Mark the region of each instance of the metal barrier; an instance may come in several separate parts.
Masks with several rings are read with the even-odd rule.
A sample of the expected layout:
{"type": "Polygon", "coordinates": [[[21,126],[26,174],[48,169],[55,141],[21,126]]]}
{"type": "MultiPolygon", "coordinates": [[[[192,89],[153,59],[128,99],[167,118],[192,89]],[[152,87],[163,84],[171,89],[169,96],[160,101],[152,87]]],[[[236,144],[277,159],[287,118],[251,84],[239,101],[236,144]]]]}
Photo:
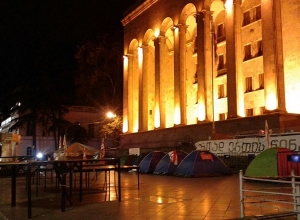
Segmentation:
{"type": "MultiPolygon", "coordinates": [[[[239,173],[240,197],[240,217],[243,218],[245,217],[245,204],[254,205],[252,206],[257,206],[257,202],[262,208],[262,203],[268,203],[266,202],[281,204],[283,208],[277,208],[282,211],[294,213],[297,217],[297,220],[300,220],[300,189],[299,191],[300,182],[296,182],[296,178],[300,178],[300,176],[295,176],[293,171],[292,171],[290,180],[268,179],[263,179],[248,177],[243,176],[243,172],[242,169],[239,173]],[[274,189],[267,191],[265,186],[264,190],[256,189],[245,189],[245,185],[243,180],[247,180],[272,183],[287,184],[288,187],[284,189],[290,192],[284,192],[283,187],[277,189],[280,191],[274,191],[274,189]],[[275,199],[268,199],[264,197],[270,196],[275,199]],[[290,208],[284,208],[285,205],[292,207],[290,208]],[[247,202],[248,198],[251,202],[247,202]]],[[[272,208],[272,206],[263,206],[266,208],[272,208]]],[[[269,214],[271,213],[266,213],[269,214]]]]}
{"type": "Polygon", "coordinates": [[[255,157],[255,154],[251,153],[237,153],[229,152],[227,153],[218,153],[216,154],[219,159],[224,162],[225,165],[230,169],[232,173],[237,173],[241,170],[243,170],[245,171],[248,166],[255,157]]]}

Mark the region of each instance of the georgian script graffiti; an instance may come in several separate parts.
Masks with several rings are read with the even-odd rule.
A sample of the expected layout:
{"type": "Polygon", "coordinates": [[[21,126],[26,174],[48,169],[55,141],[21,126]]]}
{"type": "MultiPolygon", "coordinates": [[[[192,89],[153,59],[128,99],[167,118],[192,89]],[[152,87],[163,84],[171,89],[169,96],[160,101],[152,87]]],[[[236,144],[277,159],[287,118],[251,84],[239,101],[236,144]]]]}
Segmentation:
{"type": "MultiPolygon", "coordinates": [[[[259,153],[263,151],[268,148],[266,138],[262,137],[257,138],[246,138],[238,139],[222,140],[218,140],[200,141],[195,143],[196,148],[199,150],[208,150],[214,153],[225,153],[229,152],[236,153],[259,153]]],[[[270,147],[284,147],[296,151],[300,151],[300,135],[291,135],[287,136],[282,136],[270,137],[270,147]]]]}

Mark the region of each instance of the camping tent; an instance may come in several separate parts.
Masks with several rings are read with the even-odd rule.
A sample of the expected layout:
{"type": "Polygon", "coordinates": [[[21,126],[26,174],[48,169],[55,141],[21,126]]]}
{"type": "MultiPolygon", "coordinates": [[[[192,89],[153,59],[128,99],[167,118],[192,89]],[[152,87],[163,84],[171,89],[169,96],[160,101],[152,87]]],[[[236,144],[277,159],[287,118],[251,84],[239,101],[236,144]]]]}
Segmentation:
{"type": "Polygon", "coordinates": [[[166,154],[160,151],[154,151],[149,153],[141,160],[141,162],[139,164],[140,168],[140,172],[143,173],[153,173],[156,167],[156,166],[163,157],[166,154]]]}
{"type": "Polygon", "coordinates": [[[141,154],[137,156],[134,160],[132,165],[134,165],[138,166],[142,160],[147,154],[145,153],[141,153],[141,154]]]}
{"type": "Polygon", "coordinates": [[[157,165],[155,170],[154,173],[157,174],[174,174],[177,168],[180,163],[187,155],[187,153],[183,151],[179,150],[173,150],[175,151],[171,151],[163,157],[157,165]]]}
{"type": "Polygon", "coordinates": [[[228,175],[232,174],[229,168],[216,156],[215,155],[208,151],[195,150],[186,156],[178,166],[175,175],[179,176],[190,177],[211,176],[228,175]]]}
{"type": "Polygon", "coordinates": [[[288,177],[291,175],[291,171],[294,170],[296,175],[299,175],[300,167],[300,163],[294,162],[289,159],[291,155],[295,154],[295,152],[291,150],[286,148],[277,147],[275,148],[269,148],[265,150],[255,157],[246,169],[245,176],[252,177],[266,177],[264,178],[270,177],[274,178],[275,177],[288,177]]]}
{"type": "Polygon", "coordinates": [[[69,147],[64,150],[68,157],[81,157],[85,152],[85,155],[89,157],[93,157],[99,155],[99,150],[96,149],[92,147],[90,147],[86,145],[76,142],[72,144],[69,147]]]}
{"type": "Polygon", "coordinates": [[[120,165],[125,165],[132,166],[134,162],[137,157],[137,155],[133,155],[133,154],[131,155],[126,155],[121,157],[120,160],[120,165]]]}

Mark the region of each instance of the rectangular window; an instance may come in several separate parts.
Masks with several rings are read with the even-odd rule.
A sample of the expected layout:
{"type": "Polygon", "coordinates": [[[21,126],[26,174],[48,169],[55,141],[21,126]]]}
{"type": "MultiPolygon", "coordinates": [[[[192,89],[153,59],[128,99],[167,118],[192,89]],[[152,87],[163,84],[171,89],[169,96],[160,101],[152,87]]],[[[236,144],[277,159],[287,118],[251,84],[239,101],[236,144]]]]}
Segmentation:
{"type": "Polygon", "coordinates": [[[220,84],[219,86],[218,84],[218,98],[224,98],[225,97],[225,93],[224,84],[220,84]]]}
{"type": "Polygon", "coordinates": [[[246,117],[254,116],[253,115],[253,108],[249,109],[246,109],[246,117]]]}
{"type": "Polygon", "coordinates": [[[226,118],[225,117],[225,113],[221,113],[220,112],[219,117],[220,122],[221,120],[225,120],[226,118]]]}
{"type": "Polygon", "coordinates": [[[259,110],[260,111],[259,114],[262,115],[265,113],[265,107],[263,106],[264,107],[260,107],[259,110]]]}
{"type": "Polygon", "coordinates": [[[255,16],[256,20],[255,18],[256,21],[261,19],[261,6],[260,5],[256,7],[255,10],[255,16]]]}
{"type": "Polygon", "coordinates": [[[264,74],[262,73],[260,74],[259,75],[259,89],[263,89],[264,87],[264,74]]]}
{"type": "Polygon", "coordinates": [[[246,44],[248,45],[244,45],[244,57],[243,61],[246,61],[252,59],[251,50],[251,44],[246,44]]]}
{"type": "Polygon", "coordinates": [[[252,90],[252,77],[246,77],[246,92],[251,92],[252,90]]]}
{"type": "Polygon", "coordinates": [[[261,7],[260,5],[258,6],[253,8],[243,13],[243,26],[245,26],[250,24],[261,19],[261,7]]]}
{"type": "Polygon", "coordinates": [[[250,12],[251,11],[247,11],[243,13],[243,26],[245,26],[251,23],[250,12]]]}
{"type": "Polygon", "coordinates": [[[258,40],[260,41],[257,41],[257,50],[256,57],[264,55],[263,54],[263,44],[262,40],[258,40]]]}
{"type": "Polygon", "coordinates": [[[217,70],[221,70],[225,68],[224,58],[224,54],[222,54],[218,56],[218,62],[219,60],[218,65],[218,66],[217,70]]]}
{"type": "Polygon", "coordinates": [[[220,24],[219,24],[217,28],[217,41],[218,43],[224,41],[225,41],[225,27],[224,23],[220,24]]]}

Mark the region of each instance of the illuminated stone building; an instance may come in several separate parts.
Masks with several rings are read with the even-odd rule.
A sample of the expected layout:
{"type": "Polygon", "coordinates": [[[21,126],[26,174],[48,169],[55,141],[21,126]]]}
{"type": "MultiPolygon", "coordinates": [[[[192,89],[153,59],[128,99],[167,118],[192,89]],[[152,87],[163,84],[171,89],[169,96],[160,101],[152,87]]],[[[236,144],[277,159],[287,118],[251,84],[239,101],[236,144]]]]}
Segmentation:
{"type": "Polygon", "coordinates": [[[288,130],[300,131],[300,33],[300,0],[155,0],[145,0],[139,2],[129,10],[122,21],[124,28],[124,95],[122,148],[137,147],[150,147],[173,146],[177,143],[195,141],[216,137],[226,134],[231,135],[235,134],[256,132],[263,128],[266,119],[274,132],[284,132],[288,130]]]}

